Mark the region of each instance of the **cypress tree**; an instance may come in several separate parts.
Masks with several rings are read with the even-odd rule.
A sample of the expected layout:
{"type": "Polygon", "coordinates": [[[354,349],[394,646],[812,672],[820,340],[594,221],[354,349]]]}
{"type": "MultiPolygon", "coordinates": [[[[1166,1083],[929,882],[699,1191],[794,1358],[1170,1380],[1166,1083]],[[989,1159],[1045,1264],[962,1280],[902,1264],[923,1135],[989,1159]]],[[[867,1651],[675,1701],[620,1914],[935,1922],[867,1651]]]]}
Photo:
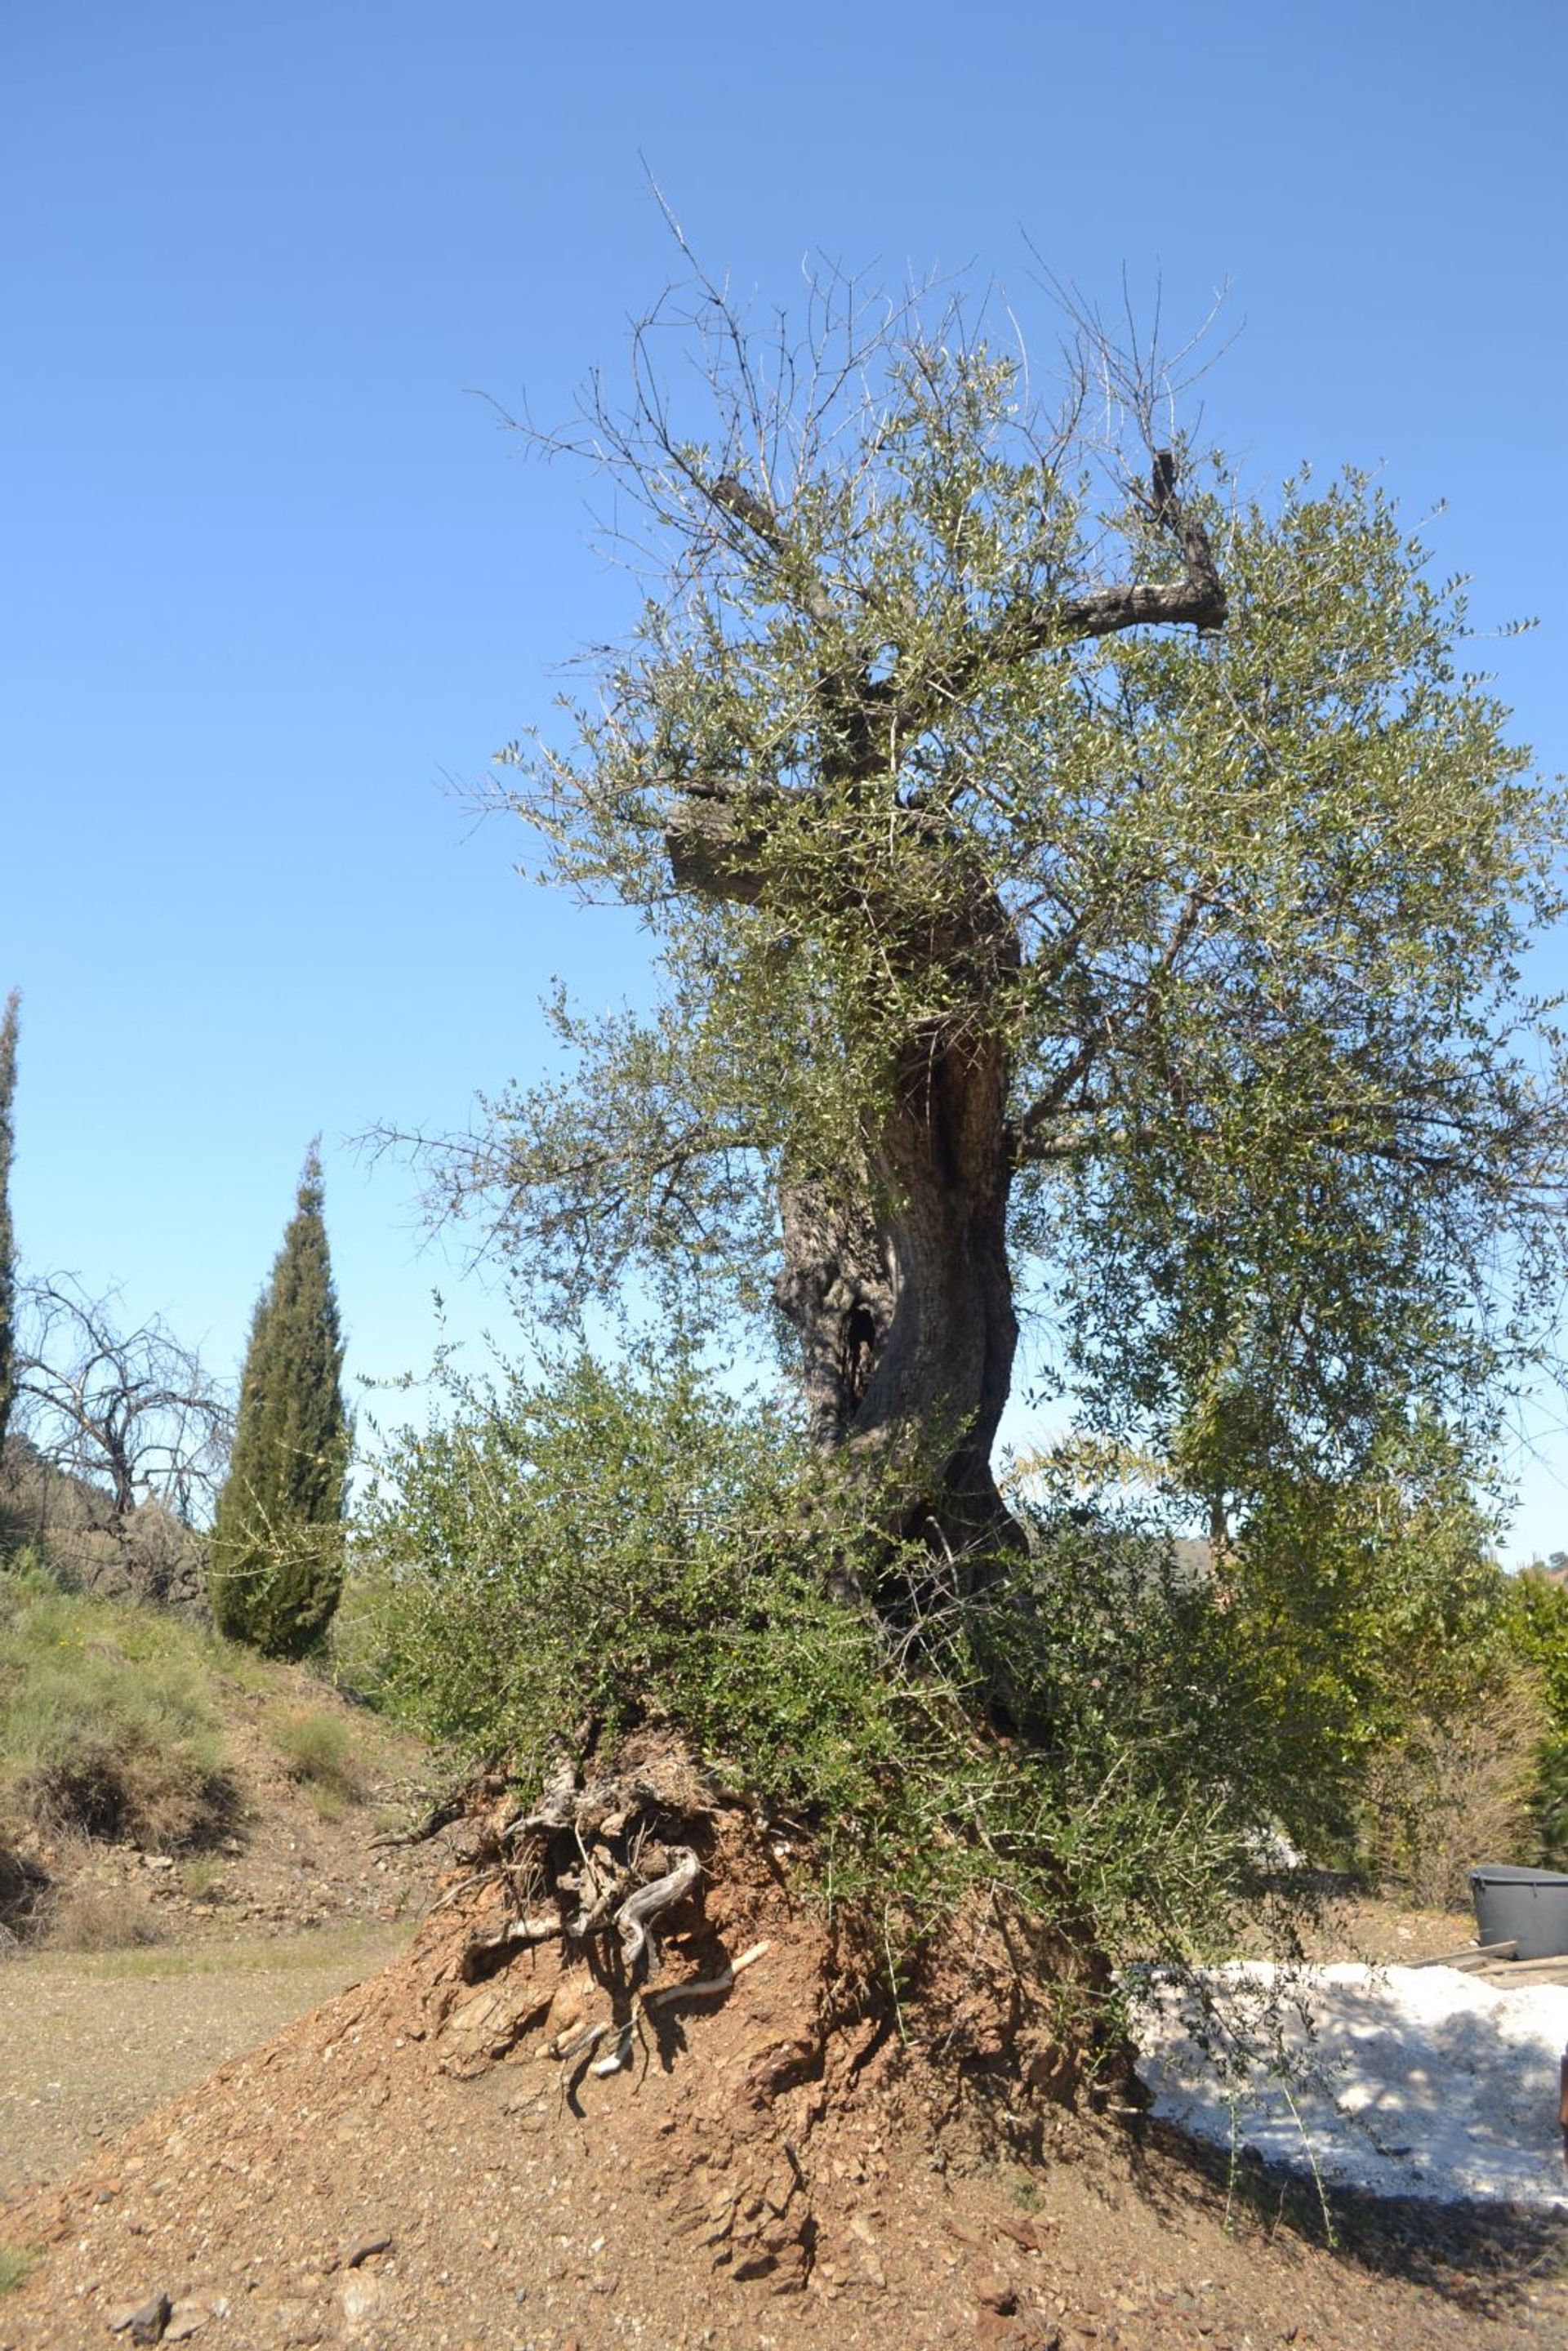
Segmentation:
{"type": "Polygon", "coordinates": [[[9,1201],[9,1181],[15,1142],[13,1106],[16,1075],[19,995],[14,989],[6,1001],[0,1025],[0,1449],[4,1446],[15,1390],[16,1267],[13,1227],[9,1201]]]}
{"type": "Polygon", "coordinates": [[[350,1428],[340,1383],[343,1351],[323,1215],[320,1163],[313,1143],[299,1181],[296,1207],[266,1290],[256,1307],[243,1374],[233,1451],[214,1527],[207,1591],[217,1629],[274,1656],[298,1658],[319,1640],[338,1604],[343,1573],[342,1524],[350,1428]]]}

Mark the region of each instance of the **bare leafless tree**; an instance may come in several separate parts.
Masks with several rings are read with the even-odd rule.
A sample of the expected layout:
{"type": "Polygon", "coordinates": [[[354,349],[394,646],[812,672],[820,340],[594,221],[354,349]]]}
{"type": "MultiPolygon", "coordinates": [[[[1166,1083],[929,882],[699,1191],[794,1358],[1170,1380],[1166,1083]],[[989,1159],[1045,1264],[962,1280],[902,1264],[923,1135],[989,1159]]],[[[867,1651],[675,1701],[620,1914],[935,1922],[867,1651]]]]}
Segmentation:
{"type": "Polygon", "coordinates": [[[27,1279],[19,1284],[16,1425],[51,1466],[106,1485],[117,1532],[141,1503],[154,1499],[187,1524],[206,1515],[226,1458],[232,1431],[231,1404],[195,1352],[179,1340],[159,1315],[127,1325],[118,1290],[94,1297],[73,1273],[27,1279]]]}

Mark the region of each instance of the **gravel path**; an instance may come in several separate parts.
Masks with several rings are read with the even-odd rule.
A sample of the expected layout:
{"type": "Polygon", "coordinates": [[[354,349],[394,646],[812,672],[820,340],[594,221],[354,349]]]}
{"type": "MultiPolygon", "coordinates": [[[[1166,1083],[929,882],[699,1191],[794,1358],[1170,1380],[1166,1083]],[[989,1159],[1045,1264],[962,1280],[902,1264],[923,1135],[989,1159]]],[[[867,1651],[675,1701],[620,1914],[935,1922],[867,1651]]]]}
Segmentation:
{"type": "Polygon", "coordinates": [[[165,2099],[204,2080],[221,2062],[250,2047],[385,1963],[408,1945],[413,1922],[395,1925],[353,1923],[287,1937],[90,1955],[33,1955],[0,1966],[0,2199],[25,2186],[58,2178],[165,2099]]]}

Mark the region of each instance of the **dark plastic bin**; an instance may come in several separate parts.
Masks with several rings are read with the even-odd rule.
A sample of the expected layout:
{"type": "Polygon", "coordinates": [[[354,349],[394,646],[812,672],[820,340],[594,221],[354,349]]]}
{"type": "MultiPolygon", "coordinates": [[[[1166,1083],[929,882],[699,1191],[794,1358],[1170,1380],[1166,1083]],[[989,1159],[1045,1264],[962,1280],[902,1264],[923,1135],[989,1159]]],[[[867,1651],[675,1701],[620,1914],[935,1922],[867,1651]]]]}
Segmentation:
{"type": "Polygon", "coordinates": [[[1520,1960],[1568,1954],[1568,1875],[1501,1865],[1482,1865],[1469,1872],[1481,1945],[1516,1939],[1520,1960]]]}

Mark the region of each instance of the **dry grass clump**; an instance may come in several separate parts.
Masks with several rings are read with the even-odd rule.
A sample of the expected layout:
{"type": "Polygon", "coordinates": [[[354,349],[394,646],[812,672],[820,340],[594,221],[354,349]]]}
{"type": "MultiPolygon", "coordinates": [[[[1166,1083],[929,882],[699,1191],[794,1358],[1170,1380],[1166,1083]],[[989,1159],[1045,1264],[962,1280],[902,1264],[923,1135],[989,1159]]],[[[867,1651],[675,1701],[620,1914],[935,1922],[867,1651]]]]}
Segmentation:
{"type": "Polygon", "coordinates": [[[32,1859],[0,1842],[0,1959],[6,1956],[34,1927],[47,1893],[49,1883],[47,1873],[32,1859]]]}
{"type": "Polygon", "coordinates": [[[99,1952],[152,1946],[165,1940],[164,1929],[148,1902],[132,1888],[121,1886],[81,1886],[62,1896],[47,1909],[42,1940],[53,1950],[69,1952],[99,1952]]]}
{"type": "Polygon", "coordinates": [[[17,1780],[15,1792],[27,1819],[52,1837],[72,1834],[161,1853],[210,1844],[230,1829],[238,1811],[234,1783],[222,1770],[207,1769],[183,1741],[172,1749],[160,1748],[140,1723],[123,1725],[103,1739],[80,1739],[17,1780]]]}
{"type": "Polygon", "coordinates": [[[362,1802],[368,1791],[365,1773],[347,1721],[322,1708],[298,1707],[269,1719],[269,1736],[293,1778],[306,1787],[324,1819],[338,1817],[348,1805],[362,1802]]]}

